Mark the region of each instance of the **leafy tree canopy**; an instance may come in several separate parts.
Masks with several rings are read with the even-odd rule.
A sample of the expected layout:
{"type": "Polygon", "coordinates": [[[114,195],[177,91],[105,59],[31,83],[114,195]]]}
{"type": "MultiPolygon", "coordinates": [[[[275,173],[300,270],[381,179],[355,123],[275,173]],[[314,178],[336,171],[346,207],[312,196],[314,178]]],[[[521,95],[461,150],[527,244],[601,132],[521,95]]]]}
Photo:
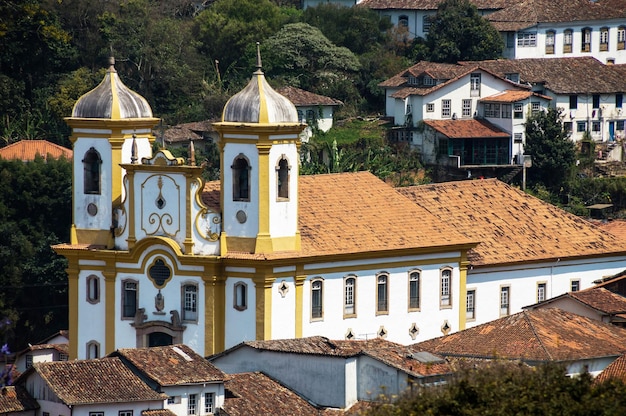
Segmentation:
{"type": "Polygon", "coordinates": [[[413,56],[417,60],[426,60],[436,62],[454,63],[465,60],[479,60],[494,59],[500,57],[504,46],[503,40],[497,30],[485,19],[479,14],[476,7],[468,0],[446,0],[439,5],[437,13],[432,20],[430,28],[425,40],[421,38],[415,39],[413,56]]]}
{"type": "Polygon", "coordinates": [[[551,107],[546,111],[540,111],[530,115],[525,125],[526,144],[525,142],[525,153],[532,157],[532,167],[527,170],[528,182],[530,186],[542,185],[554,192],[558,192],[563,185],[570,177],[575,164],[576,156],[575,145],[563,129],[560,116],[562,110],[551,107]]]}

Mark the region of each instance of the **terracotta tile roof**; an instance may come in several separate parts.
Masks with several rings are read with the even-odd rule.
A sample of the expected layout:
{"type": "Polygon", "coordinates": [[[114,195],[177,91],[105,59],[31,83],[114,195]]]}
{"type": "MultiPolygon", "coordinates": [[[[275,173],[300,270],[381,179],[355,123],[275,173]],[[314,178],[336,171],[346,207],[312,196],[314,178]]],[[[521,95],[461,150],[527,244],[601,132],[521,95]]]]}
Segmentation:
{"type": "MultiPolygon", "coordinates": [[[[363,0],[357,5],[376,10],[386,10],[390,9],[405,10],[436,10],[441,2],[440,0],[363,0]]],[[[476,6],[480,10],[498,10],[510,4],[514,4],[514,0],[496,0],[492,1],[486,0],[471,0],[470,2],[476,6]]]]}
{"type": "Polygon", "coordinates": [[[47,158],[49,154],[53,158],[59,158],[63,156],[67,159],[71,159],[73,155],[73,151],[45,140],[21,140],[17,142],[0,149],[0,158],[7,160],[12,160],[33,161],[37,155],[47,158]]]}
{"type": "Polygon", "coordinates": [[[605,65],[593,57],[573,57],[569,58],[535,58],[510,60],[506,59],[479,61],[460,62],[461,65],[478,66],[502,77],[509,73],[518,73],[520,77],[520,83],[544,84],[545,88],[557,94],[582,94],[605,93],[610,94],[621,91],[626,91],[626,79],[620,72],[616,65],[605,65]]]}
{"type": "MultiPolygon", "coordinates": [[[[301,235],[301,252],[280,252],[264,255],[252,255],[248,253],[229,252],[226,257],[236,259],[290,258],[297,257],[318,256],[393,250],[416,250],[449,247],[455,245],[472,245],[479,241],[472,236],[463,236],[444,221],[439,220],[425,209],[416,205],[401,195],[394,189],[368,172],[313,175],[299,176],[299,228],[301,235]]],[[[215,207],[219,193],[219,183],[206,183],[202,200],[208,205],[215,207]]]]}
{"type": "MultiPolygon", "coordinates": [[[[166,143],[175,143],[188,142],[191,140],[197,141],[202,140],[202,136],[190,129],[182,126],[173,126],[163,131],[163,137],[166,143]]],[[[156,132],[157,138],[161,139],[160,132],[156,132]]]]}
{"type": "Polygon", "coordinates": [[[369,413],[366,412],[374,408],[379,403],[371,401],[359,401],[346,409],[326,408],[320,411],[320,416],[361,416],[369,413]]]}
{"type": "Polygon", "coordinates": [[[344,105],[341,101],[333,98],[317,94],[294,87],[288,86],[288,87],[277,88],[277,92],[287,98],[296,106],[315,106],[319,105],[330,106],[335,106],[344,105]]]}
{"type": "Polygon", "coordinates": [[[150,409],[148,410],[144,410],[141,412],[141,416],[178,416],[174,412],[168,409],[150,409]]]}
{"type": "Polygon", "coordinates": [[[263,374],[257,373],[241,373],[230,375],[224,385],[225,391],[223,410],[227,416],[245,416],[263,414],[281,415],[318,416],[318,409],[306,400],[278,382],[263,374]]]}
{"type": "Polygon", "coordinates": [[[626,239],[626,220],[611,220],[613,221],[595,223],[598,227],[614,235],[615,235],[621,239],[626,239]]]}
{"type": "Polygon", "coordinates": [[[167,386],[221,381],[225,378],[223,373],[204,358],[196,353],[188,346],[181,344],[160,347],[138,348],[120,349],[110,355],[117,356],[128,361],[143,373],[162,386],[167,386]]]}
{"type": "Polygon", "coordinates": [[[67,344],[36,344],[28,347],[28,350],[33,351],[39,350],[52,349],[57,351],[61,353],[68,354],[69,352],[69,345],[67,344]]]}
{"type": "Polygon", "coordinates": [[[413,95],[426,95],[442,87],[468,73],[472,72],[477,66],[470,67],[454,64],[440,63],[436,63],[425,61],[421,61],[411,67],[380,83],[379,86],[383,88],[401,88],[391,95],[395,98],[404,98],[413,95]],[[425,75],[442,82],[433,86],[414,87],[408,85],[409,76],[418,77],[425,75]]]}
{"type": "Polygon", "coordinates": [[[32,411],[38,409],[39,405],[35,399],[31,397],[23,386],[6,386],[0,388],[0,414],[14,413],[32,411]]]}
{"type": "Polygon", "coordinates": [[[577,360],[589,358],[622,355],[626,350],[626,329],[554,308],[545,308],[525,311],[451,334],[416,344],[413,347],[433,352],[445,356],[464,356],[482,358],[520,359],[524,361],[560,361],[577,360]]]}
{"type": "Polygon", "coordinates": [[[398,191],[437,217],[439,221],[447,223],[466,236],[482,241],[477,246],[469,251],[468,257],[473,267],[506,264],[524,263],[590,256],[613,255],[626,253],[626,242],[597,228],[587,221],[553,206],[495,179],[471,180],[398,188],[398,191]]]}
{"type": "Polygon", "coordinates": [[[104,358],[100,359],[65,361],[34,363],[33,368],[49,386],[54,393],[67,405],[72,405],[148,401],[158,401],[166,399],[165,395],[155,392],[135,375],[128,367],[123,364],[119,358],[104,358]]]}
{"type": "Polygon", "coordinates": [[[626,383],[626,355],[622,355],[608,366],[595,378],[594,383],[602,383],[606,381],[616,379],[626,383]]]}
{"type": "Polygon", "coordinates": [[[603,287],[593,287],[577,292],[569,292],[567,295],[595,309],[608,314],[615,314],[626,313],[626,298],[618,294],[612,292],[603,287]]]}
{"type": "Polygon", "coordinates": [[[499,31],[509,31],[534,26],[538,23],[546,23],[569,22],[597,20],[604,21],[610,19],[619,19],[626,18],[626,0],[599,0],[595,1],[583,0],[525,0],[485,16],[499,31]]]}
{"type": "Polygon", "coordinates": [[[499,127],[491,123],[484,119],[470,119],[448,120],[430,120],[424,119],[423,123],[449,138],[510,138],[511,135],[499,127]]]}
{"type": "Polygon", "coordinates": [[[448,363],[440,357],[432,357],[436,360],[420,360],[412,356],[413,351],[402,345],[379,338],[368,340],[330,340],[326,337],[314,336],[304,338],[245,342],[231,349],[237,349],[244,345],[259,350],[308,355],[316,355],[349,358],[361,355],[369,356],[381,362],[415,377],[419,377],[440,374],[447,374],[451,372],[448,363]]]}
{"type": "Polygon", "coordinates": [[[513,103],[527,99],[531,96],[541,98],[546,100],[550,100],[553,98],[526,90],[506,90],[493,95],[482,98],[478,101],[483,102],[494,102],[509,103],[513,103]]]}

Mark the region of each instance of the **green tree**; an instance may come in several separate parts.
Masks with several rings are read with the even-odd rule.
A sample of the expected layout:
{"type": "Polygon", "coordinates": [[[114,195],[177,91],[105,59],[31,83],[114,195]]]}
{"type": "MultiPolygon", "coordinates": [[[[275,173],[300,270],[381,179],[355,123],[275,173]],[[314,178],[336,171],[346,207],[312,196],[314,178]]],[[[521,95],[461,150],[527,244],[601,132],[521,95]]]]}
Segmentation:
{"type": "Polygon", "coordinates": [[[558,193],[563,186],[570,178],[574,168],[576,159],[576,153],[574,144],[563,129],[561,118],[561,110],[551,107],[546,111],[540,111],[529,115],[525,124],[525,131],[526,139],[524,152],[532,157],[532,166],[527,172],[527,178],[529,186],[543,185],[551,191],[558,193]]]}
{"type": "Polygon", "coordinates": [[[325,37],[319,29],[305,23],[295,23],[286,25],[278,32],[263,43],[263,61],[266,72],[272,80],[278,83],[298,87],[345,101],[358,100],[359,94],[354,85],[355,76],[360,67],[357,57],[347,48],[336,46],[325,37]]]}
{"type": "Polygon", "coordinates": [[[336,45],[345,47],[358,55],[371,51],[381,44],[386,43],[387,31],[393,27],[388,18],[383,18],[377,13],[368,8],[362,7],[346,7],[330,3],[322,3],[314,7],[309,7],[303,12],[302,21],[321,30],[325,37],[336,45]]]}
{"type": "Polygon", "coordinates": [[[426,60],[436,62],[454,63],[465,60],[479,60],[494,59],[500,57],[504,46],[503,40],[497,30],[485,19],[479,14],[477,8],[468,0],[446,0],[439,5],[437,13],[432,20],[430,28],[425,40],[418,37],[414,42],[414,51],[413,55],[416,60],[426,60]]]}

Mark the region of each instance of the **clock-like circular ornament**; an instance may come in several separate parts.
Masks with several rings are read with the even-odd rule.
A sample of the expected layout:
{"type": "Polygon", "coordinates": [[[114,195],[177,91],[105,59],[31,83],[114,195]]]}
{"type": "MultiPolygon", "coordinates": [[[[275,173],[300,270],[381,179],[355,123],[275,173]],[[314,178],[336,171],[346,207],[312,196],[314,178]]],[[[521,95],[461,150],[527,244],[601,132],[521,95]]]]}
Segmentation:
{"type": "Polygon", "coordinates": [[[236,214],[236,218],[238,221],[238,222],[242,224],[246,222],[247,220],[247,215],[243,210],[239,210],[236,214]]]}
{"type": "Polygon", "coordinates": [[[94,216],[97,214],[98,210],[98,209],[97,205],[93,203],[89,203],[87,207],[87,211],[89,215],[94,216]]]}

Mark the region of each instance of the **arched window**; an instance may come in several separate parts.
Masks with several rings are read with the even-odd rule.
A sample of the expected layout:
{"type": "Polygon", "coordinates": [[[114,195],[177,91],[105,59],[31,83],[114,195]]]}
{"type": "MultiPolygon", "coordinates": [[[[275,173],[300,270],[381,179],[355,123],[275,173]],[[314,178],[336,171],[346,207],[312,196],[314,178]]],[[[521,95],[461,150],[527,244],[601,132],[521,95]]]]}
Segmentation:
{"type": "Polygon", "coordinates": [[[440,306],[445,307],[450,307],[452,304],[452,297],[451,299],[452,293],[451,289],[452,283],[452,270],[448,269],[441,270],[440,285],[440,306]]]}
{"type": "Polygon", "coordinates": [[[617,48],[618,50],[622,50],[626,49],[626,26],[619,26],[617,30],[617,48]]]}
{"type": "Polygon", "coordinates": [[[377,308],[376,310],[377,314],[383,313],[388,313],[388,278],[387,274],[382,273],[377,276],[377,290],[376,294],[377,298],[377,308]]]}
{"type": "Polygon", "coordinates": [[[563,32],[563,53],[572,53],[573,43],[573,31],[570,29],[568,29],[563,32]]]}
{"type": "Polygon", "coordinates": [[[608,27],[604,27],[600,29],[600,51],[608,51],[609,47],[609,29],[608,27]]]}
{"type": "Polygon", "coordinates": [[[183,313],[181,318],[186,321],[197,321],[198,317],[198,309],[197,300],[198,289],[197,284],[193,283],[189,284],[182,285],[182,309],[183,313]]]}
{"type": "Polygon", "coordinates": [[[87,283],[87,301],[93,304],[98,303],[100,299],[100,279],[94,275],[88,276],[86,281],[87,283]]]}
{"type": "Polygon", "coordinates": [[[356,277],[350,276],[345,278],[344,283],[344,316],[356,316],[356,277]]]}
{"type": "Polygon", "coordinates": [[[411,271],[409,274],[409,293],[408,306],[409,310],[416,310],[420,308],[420,278],[421,276],[419,271],[411,271]]]}
{"type": "Polygon", "coordinates": [[[318,320],[323,318],[323,279],[316,279],[311,282],[311,318],[314,320],[318,320]]]}
{"type": "Polygon", "coordinates": [[[138,292],[138,282],[133,280],[123,280],[122,283],[122,318],[134,318],[136,314],[137,310],[138,292]]]}
{"type": "Polygon", "coordinates": [[[233,201],[250,201],[250,165],[246,157],[241,153],[235,160],[232,166],[231,165],[233,176],[233,201]]]}
{"type": "Polygon", "coordinates": [[[289,199],[289,167],[288,160],[283,156],[280,160],[276,169],[277,173],[277,194],[278,198],[285,199],[289,199]]]}
{"type": "Polygon", "coordinates": [[[100,344],[96,341],[89,341],[86,346],[86,358],[88,359],[92,359],[99,358],[100,356],[100,344]]]}
{"type": "Polygon", "coordinates": [[[101,194],[101,179],[100,181],[102,159],[97,151],[93,147],[88,150],[83,159],[84,175],[84,194],[101,194]]]}
{"type": "Polygon", "coordinates": [[[233,301],[234,308],[240,311],[247,309],[247,285],[242,282],[237,282],[234,286],[234,303],[233,301]]]}

